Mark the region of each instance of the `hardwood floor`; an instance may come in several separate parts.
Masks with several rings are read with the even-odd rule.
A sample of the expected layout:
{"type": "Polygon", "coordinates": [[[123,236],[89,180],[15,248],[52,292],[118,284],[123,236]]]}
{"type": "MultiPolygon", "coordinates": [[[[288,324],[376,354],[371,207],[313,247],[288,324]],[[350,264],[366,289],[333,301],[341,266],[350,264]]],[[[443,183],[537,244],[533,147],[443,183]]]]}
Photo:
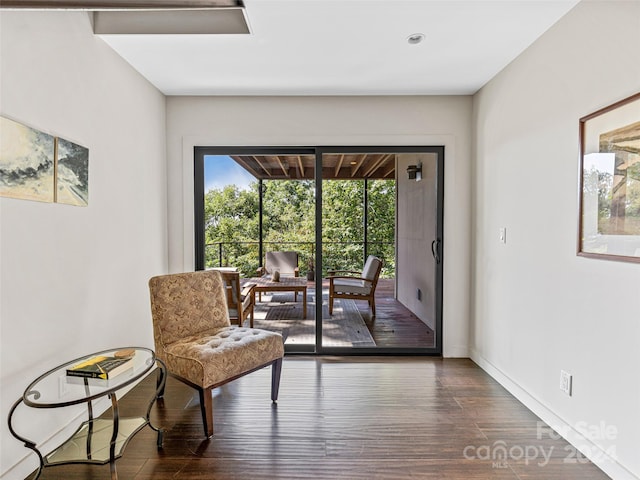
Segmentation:
{"type": "MultiPolygon", "coordinates": [[[[241,378],[214,391],[214,437],[204,440],[197,393],[190,388],[170,378],[167,384],[164,406],[154,406],[151,419],[168,429],[162,450],[156,449],[156,435],[148,426],[131,441],[116,466],[121,480],[214,479],[219,480],[242,479],[349,479],[493,479],[598,480],[609,478],[588,461],[570,463],[572,449],[566,442],[551,435],[551,430],[470,360],[421,357],[315,357],[293,356],[284,360],[278,405],[270,403],[270,370],[265,369],[241,378]]],[[[46,468],[40,479],[109,479],[109,466],[70,465],[46,468]]],[[[139,415],[153,392],[153,374],[121,400],[121,415],[139,415]]]]}

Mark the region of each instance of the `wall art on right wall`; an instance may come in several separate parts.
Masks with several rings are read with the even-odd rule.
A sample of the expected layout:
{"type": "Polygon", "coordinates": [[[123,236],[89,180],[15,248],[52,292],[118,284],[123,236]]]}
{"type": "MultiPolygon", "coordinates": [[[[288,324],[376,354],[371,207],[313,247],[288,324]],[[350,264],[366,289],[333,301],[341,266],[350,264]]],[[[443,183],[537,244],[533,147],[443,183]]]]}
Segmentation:
{"type": "Polygon", "coordinates": [[[640,92],[584,117],[579,121],[580,151],[580,201],[578,255],[589,257],[623,261],[640,262],[640,92]]]}

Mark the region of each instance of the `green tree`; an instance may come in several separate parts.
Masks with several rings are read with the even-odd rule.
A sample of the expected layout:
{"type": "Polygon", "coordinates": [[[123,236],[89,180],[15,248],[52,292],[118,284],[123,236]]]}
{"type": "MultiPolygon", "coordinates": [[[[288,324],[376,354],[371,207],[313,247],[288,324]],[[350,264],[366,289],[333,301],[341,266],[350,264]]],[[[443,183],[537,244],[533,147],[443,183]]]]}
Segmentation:
{"type": "Polygon", "coordinates": [[[242,190],[234,185],[228,185],[221,189],[212,189],[205,194],[205,242],[208,246],[206,250],[205,262],[207,267],[223,265],[233,265],[239,267],[244,274],[255,271],[257,254],[257,241],[259,236],[258,223],[258,200],[257,183],[251,183],[249,190],[242,190]],[[219,257],[222,250],[222,258],[219,257]]]}
{"type": "MultiPolygon", "coordinates": [[[[208,191],[205,196],[205,239],[207,246],[205,260],[207,267],[232,265],[238,267],[244,276],[253,276],[261,261],[258,257],[259,225],[259,183],[254,181],[248,190],[243,190],[234,185],[208,191]]],[[[294,250],[299,252],[301,272],[305,273],[306,267],[315,255],[315,186],[312,180],[272,180],[263,182],[263,238],[265,250],[294,250]]],[[[325,247],[323,254],[325,269],[332,268],[355,270],[362,268],[364,249],[364,180],[325,180],[323,184],[323,240],[325,247]]],[[[382,257],[385,262],[385,274],[393,276],[395,227],[395,181],[376,180],[368,182],[369,208],[369,219],[368,232],[370,243],[369,252],[382,257]]]]}
{"type": "Polygon", "coordinates": [[[325,180],[323,184],[323,261],[325,268],[351,270],[361,268],[363,255],[363,249],[364,227],[363,223],[364,181],[360,180],[325,180]]]}
{"type": "Polygon", "coordinates": [[[396,193],[396,184],[395,180],[373,180],[369,182],[368,205],[369,209],[368,216],[368,239],[370,243],[368,254],[373,254],[384,260],[382,276],[393,276],[395,271],[395,215],[396,193]]]}

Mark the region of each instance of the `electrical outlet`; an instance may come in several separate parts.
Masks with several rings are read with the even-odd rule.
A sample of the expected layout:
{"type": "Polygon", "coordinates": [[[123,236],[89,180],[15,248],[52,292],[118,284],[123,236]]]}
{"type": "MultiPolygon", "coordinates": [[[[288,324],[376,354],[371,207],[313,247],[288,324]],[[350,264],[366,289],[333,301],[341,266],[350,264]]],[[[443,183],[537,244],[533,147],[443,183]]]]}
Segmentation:
{"type": "Polygon", "coordinates": [[[573,395],[572,394],[572,375],[569,373],[563,370],[561,370],[560,381],[560,389],[569,396],[573,395]]]}

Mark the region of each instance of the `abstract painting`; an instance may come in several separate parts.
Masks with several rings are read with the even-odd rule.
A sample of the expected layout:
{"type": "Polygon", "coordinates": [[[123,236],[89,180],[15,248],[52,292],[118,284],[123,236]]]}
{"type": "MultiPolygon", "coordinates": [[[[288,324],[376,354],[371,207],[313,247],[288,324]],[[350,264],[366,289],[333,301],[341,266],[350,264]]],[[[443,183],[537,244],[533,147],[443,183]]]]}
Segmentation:
{"type": "Polygon", "coordinates": [[[54,137],[4,117],[0,117],[0,196],[46,202],[54,202],[54,141],[54,137]]]}
{"type": "Polygon", "coordinates": [[[0,196],[46,202],[54,202],[79,206],[88,206],[88,149],[65,139],[50,135],[4,117],[0,117],[0,196]]]}
{"type": "Polygon", "coordinates": [[[56,187],[56,202],[72,205],[83,206],[88,205],[88,149],[58,137],[57,142],[56,187]]]}

